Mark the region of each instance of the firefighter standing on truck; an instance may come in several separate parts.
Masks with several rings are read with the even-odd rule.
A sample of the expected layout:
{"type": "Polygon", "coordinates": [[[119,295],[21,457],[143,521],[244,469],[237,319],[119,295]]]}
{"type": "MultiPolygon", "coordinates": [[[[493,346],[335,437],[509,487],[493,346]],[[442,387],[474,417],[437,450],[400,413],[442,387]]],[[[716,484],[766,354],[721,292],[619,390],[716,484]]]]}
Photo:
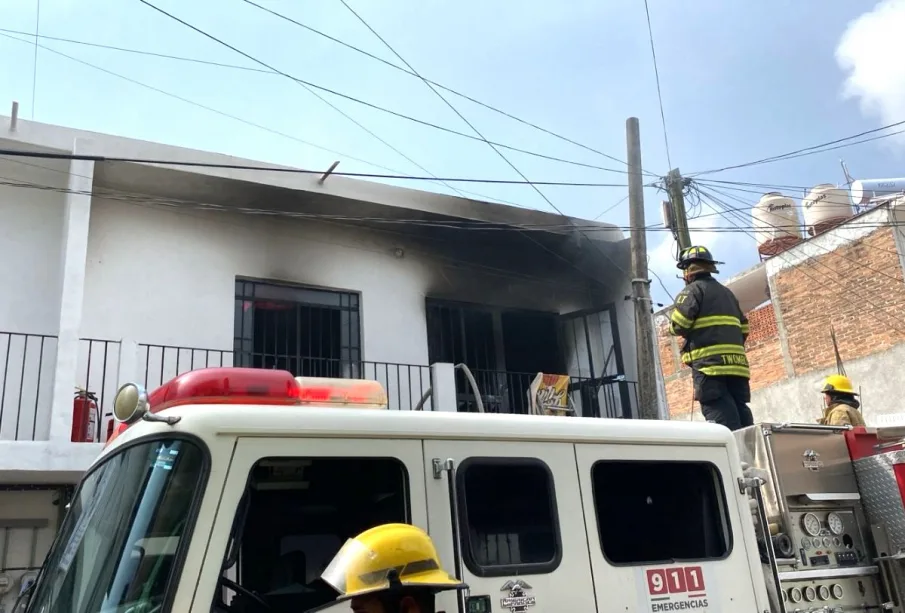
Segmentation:
{"type": "Polygon", "coordinates": [[[406,524],[386,524],[370,529],[347,541],[320,577],[340,594],[330,605],[349,600],[354,613],[435,613],[435,595],[441,591],[467,589],[466,585],[443,570],[435,547],[430,537],[422,529],[406,524]]]}
{"type": "Polygon", "coordinates": [[[735,430],[753,425],[753,417],[748,404],[750,400],[750,371],[744,346],[749,332],[749,324],[734,294],[713,278],[718,262],[714,260],[709,250],[701,246],[693,246],[681,251],[677,266],[682,271],[686,286],[678,295],[670,319],[670,333],[683,338],[682,359],[693,371],[694,399],[699,402],[705,419],[735,430]]]}
{"type": "Polygon", "coordinates": [[[821,390],[824,396],[824,413],[822,418],[818,420],[819,424],[834,426],[850,425],[855,426],[866,426],[865,422],[859,410],[860,404],[856,398],[857,394],[850,379],[843,375],[837,374],[826,377],[821,390]]]}

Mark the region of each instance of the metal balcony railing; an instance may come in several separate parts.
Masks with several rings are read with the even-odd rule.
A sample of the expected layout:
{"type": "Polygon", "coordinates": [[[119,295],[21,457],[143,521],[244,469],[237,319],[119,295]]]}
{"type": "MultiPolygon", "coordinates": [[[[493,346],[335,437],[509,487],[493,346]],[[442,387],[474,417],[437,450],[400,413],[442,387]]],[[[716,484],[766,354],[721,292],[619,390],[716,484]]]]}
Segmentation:
{"type": "Polygon", "coordinates": [[[29,334],[0,331],[0,440],[47,440],[49,436],[50,410],[52,400],[54,371],[56,363],[57,338],[51,335],[29,334]]]}
{"type": "MultiPolygon", "coordinates": [[[[621,418],[630,416],[630,408],[637,403],[636,383],[612,376],[595,378],[570,375],[568,394],[571,405],[578,415],[589,417],[621,418]]],[[[476,369],[471,371],[480,392],[485,412],[527,414],[529,410],[528,389],[538,374],[476,369]]],[[[461,372],[457,374],[456,385],[459,411],[476,411],[476,405],[473,392],[461,372]]]]}
{"type": "MultiPolygon", "coordinates": [[[[387,391],[389,409],[413,409],[431,385],[430,366],[387,362],[355,361],[293,355],[242,353],[232,351],[173,345],[138,344],[131,377],[118,371],[123,362],[121,342],[82,338],[79,385],[97,395],[103,425],[112,414],[112,401],[121,378],[137,381],[151,391],[180,374],[200,368],[243,366],[286,369],[298,376],[371,379],[379,381],[387,391]]],[[[571,376],[568,393],[572,405],[581,416],[620,418],[630,416],[630,408],[637,403],[636,383],[613,377],[596,378],[571,376]]],[[[537,374],[476,369],[472,371],[487,412],[528,413],[528,389],[537,374]]],[[[462,411],[476,411],[473,391],[457,371],[457,410],[462,411]]],[[[430,410],[430,401],[424,408],[430,410]]]]}

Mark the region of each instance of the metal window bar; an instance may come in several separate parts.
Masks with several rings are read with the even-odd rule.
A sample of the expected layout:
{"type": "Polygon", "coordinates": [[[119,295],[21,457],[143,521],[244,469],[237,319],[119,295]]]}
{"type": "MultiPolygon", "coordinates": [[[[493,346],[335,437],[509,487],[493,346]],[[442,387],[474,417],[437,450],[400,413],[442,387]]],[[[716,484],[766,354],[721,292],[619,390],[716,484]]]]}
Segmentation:
{"type": "Polygon", "coordinates": [[[103,442],[106,438],[107,423],[112,417],[112,402],[120,383],[118,380],[121,345],[120,341],[89,338],[80,339],[77,381],[75,386],[92,393],[96,398],[98,409],[96,413],[97,431],[97,440],[103,442]]]}
{"type": "Polygon", "coordinates": [[[345,369],[329,376],[355,377],[352,366],[361,359],[360,300],[358,293],[313,288],[239,278],[236,282],[235,305],[234,348],[236,365],[270,368],[284,368],[293,372],[302,372],[307,358],[324,359],[345,369]]]}
{"type": "Polygon", "coordinates": [[[54,373],[57,349],[57,337],[50,335],[4,332],[0,331],[0,440],[48,440],[54,373]]]}
{"type": "MultiPolygon", "coordinates": [[[[623,386],[636,398],[637,393],[636,384],[613,377],[594,378],[570,375],[569,392],[570,401],[579,416],[592,417],[623,418],[623,386]]],[[[529,410],[528,391],[537,374],[477,369],[472,369],[486,412],[527,414],[529,410]]],[[[469,390],[457,393],[458,411],[471,412],[476,410],[476,404],[473,393],[469,390]]]]}

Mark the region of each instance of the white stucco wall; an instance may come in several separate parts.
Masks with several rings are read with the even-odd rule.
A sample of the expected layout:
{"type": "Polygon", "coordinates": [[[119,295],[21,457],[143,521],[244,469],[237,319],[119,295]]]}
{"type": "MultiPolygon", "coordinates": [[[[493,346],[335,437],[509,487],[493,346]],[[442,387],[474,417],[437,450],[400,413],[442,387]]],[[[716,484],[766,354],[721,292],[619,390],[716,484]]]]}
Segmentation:
{"type": "MultiPolygon", "coordinates": [[[[0,299],[0,334],[0,360],[8,349],[11,367],[3,376],[6,389],[0,428],[3,456],[16,461],[0,462],[0,473],[34,474],[68,467],[58,460],[72,453],[83,459],[91,455],[85,446],[68,444],[74,383],[101,394],[106,409],[119,382],[137,377],[151,360],[136,359],[137,343],[198,347],[232,352],[234,329],[234,291],[236,276],[357,292],[361,295],[362,360],[427,366],[426,297],[497,306],[567,313],[622,299],[622,288],[605,297],[600,289],[590,290],[585,279],[529,244],[503,247],[490,240],[432,239],[320,222],[237,215],[91,197],[95,170],[93,162],[27,158],[0,161],[0,179],[37,184],[46,189],[25,189],[0,185],[0,281],[7,290],[0,299]],[[7,441],[32,440],[50,442],[29,444],[28,453],[14,454],[7,441]],[[48,339],[27,341],[9,333],[43,333],[48,339]],[[110,343],[90,343],[83,338],[108,339],[110,343]],[[510,265],[522,268],[514,275],[507,271],[510,265]]],[[[244,179],[367,199],[375,192],[375,202],[432,211],[451,207],[467,217],[513,215],[480,203],[338,179],[321,186],[313,178],[282,173],[243,173],[244,179]]],[[[43,147],[80,153],[104,152],[138,156],[196,159],[207,154],[111,137],[22,122],[18,131],[5,133],[16,148],[43,147]]],[[[633,333],[620,308],[617,316],[629,379],[634,377],[633,333]]],[[[203,199],[205,190],[231,190],[231,185],[213,181],[194,195],[203,199]]],[[[176,373],[158,373],[147,380],[151,387],[176,373]]],[[[548,220],[541,212],[527,214],[548,220]]],[[[211,171],[212,176],[232,175],[211,171]]]]}
{"type": "Polygon", "coordinates": [[[59,330],[60,296],[65,195],[59,190],[66,187],[68,163],[49,161],[12,161],[0,158],[0,288],[0,377],[0,440],[47,438],[49,430],[49,413],[57,348],[56,336],[59,330]],[[14,186],[14,184],[42,185],[48,189],[14,186]]]}
{"type": "MultiPolygon", "coordinates": [[[[233,351],[235,282],[237,276],[357,292],[361,294],[362,357],[367,361],[428,366],[426,312],[426,297],[448,298],[494,306],[535,309],[564,313],[589,307],[587,289],[545,278],[527,279],[456,261],[398,234],[308,220],[298,220],[169,207],[96,197],[92,203],[81,331],[82,338],[118,340],[127,339],[138,343],[233,351]],[[394,252],[402,247],[402,258],[394,252]]],[[[78,375],[108,401],[126,373],[117,372],[120,346],[93,344],[89,374],[89,344],[81,342],[78,375]]],[[[416,402],[424,388],[417,373],[376,371],[393,399],[402,385],[400,404],[407,408],[416,402]]],[[[147,384],[153,387],[174,374],[176,352],[170,349],[165,359],[153,348],[149,354],[140,350],[136,368],[140,379],[150,363],[147,384]]],[[[623,347],[632,348],[635,339],[623,332],[623,347]]],[[[182,368],[191,358],[190,352],[180,352],[182,368]]],[[[630,357],[625,364],[634,371],[634,359],[630,357]]]]}
{"type": "Polygon", "coordinates": [[[419,248],[414,249],[388,234],[318,222],[275,219],[193,210],[180,210],[95,198],[91,215],[82,328],[82,337],[135,340],[139,342],[233,350],[235,277],[239,276],[360,292],[364,360],[427,365],[425,298],[440,294],[501,306],[570,310],[584,307],[584,293],[517,278],[506,278],[462,265],[445,266],[441,260],[419,248]],[[405,250],[402,258],[393,251],[401,245],[405,250]]]}
{"type": "Polygon", "coordinates": [[[58,191],[13,187],[7,183],[30,183],[61,189],[66,187],[68,164],[42,160],[40,164],[54,170],[47,170],[0,159],[0,226],[0,285],[3,289],[0,301],[0,331],[52,335],[57,334],[60,302],[61,241],[65,195],[58,191]]]}

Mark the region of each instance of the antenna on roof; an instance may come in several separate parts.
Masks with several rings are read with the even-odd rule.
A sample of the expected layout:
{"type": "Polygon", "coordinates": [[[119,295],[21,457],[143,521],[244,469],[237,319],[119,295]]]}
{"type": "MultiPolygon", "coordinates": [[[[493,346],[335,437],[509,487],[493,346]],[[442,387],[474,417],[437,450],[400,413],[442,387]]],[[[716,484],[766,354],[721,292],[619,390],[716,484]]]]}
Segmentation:
{"type": "Polygon", "coordinates": [[[15,132],[17,127],[18,114],[18,110],[19,106],[18,102],[14,100],[12,103],[12,107],[10,119],[10,123],[9,132],[15,132]]]}
{"type": "Polygon", "coordinates": [[[837,371],[839,375],[847,376],[845,370],[843,362],[839,350],[834,328],[831,326],[831,338],[833,346],[835,357],[837,371]]]}
{"type": "Polygon", "coordinates": [[[340,162],[339,159],[333,163],[321,177],[318,181],[319,184],[323,184],[324,182],[331,174],[336,168],[340,162]]]}
{"type": "Polygon", "coordinates": [[[854,181],[853,177],[850,174],[846,163],[844,159],[840,159],[840,163],[846,180],[845,186],[850,187],[854,181]]]}

